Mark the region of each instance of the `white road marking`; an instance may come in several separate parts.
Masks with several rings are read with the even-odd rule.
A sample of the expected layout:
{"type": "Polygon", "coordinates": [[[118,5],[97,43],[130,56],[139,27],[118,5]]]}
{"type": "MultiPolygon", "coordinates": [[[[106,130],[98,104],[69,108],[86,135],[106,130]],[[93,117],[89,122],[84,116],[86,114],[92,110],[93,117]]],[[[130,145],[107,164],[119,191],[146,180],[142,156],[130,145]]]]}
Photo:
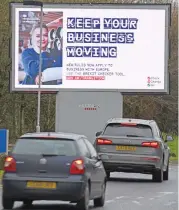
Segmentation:
{"type": "Polygon", "coordinates": [[[107,200],[106,203],[110,203],[114,202],[114,200],[107,200]]]}
{"type": "Polygon", "coordinates": [[[157,192],[159,195],[154,196],[154,198],[152,197],[148,199],[150,200],[154,200],[156,198],[160,198],[165,196],[168,195],[174,194],[176,192],[157,192]]]}
{"type": "Polygon", "coordinates": [[[172,201],[170,202],[169,202],[163,205],[167,206],[170,206],[177,203],[178,202],[172,201]]]}
{"type": "Polygon", "coordinates": [[[131,201],[134,203],[138,205],[142,205],[140,202],[136,201],[131,201]]]}
{"type": "Polygon", "coordinates": [[[116,197],[117,200],[124,198],[126,196],[119,196],[121,197],[116,197]]]}
{"type": "Polygon", "coordinates": [[[143,199],[145,197],[137,197],[137,199],[143,199]]]}
{"type": "Polygon", "coordinates": [[[162,194],[165,195],[174,194],[176,192],[157,192],[162,194]]]}

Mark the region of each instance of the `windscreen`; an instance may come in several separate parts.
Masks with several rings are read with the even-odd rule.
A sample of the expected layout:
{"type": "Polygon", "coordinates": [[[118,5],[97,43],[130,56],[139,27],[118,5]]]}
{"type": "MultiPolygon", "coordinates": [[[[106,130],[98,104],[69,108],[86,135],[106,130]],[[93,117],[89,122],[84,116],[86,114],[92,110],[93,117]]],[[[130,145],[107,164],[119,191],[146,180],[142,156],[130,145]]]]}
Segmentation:
{"type": "Polygon", "coordinates": [[[114,123],[107,125],[107,126],[104,132],[104,135],[113,136],[126,136],[133,137],[131,136],[151,138],[153,137],[152,131],[150,126],[139,124],[134,126],[122,125],[118,123],[114,123]]]}
{"type": "Polygon", "coordinates": [[[12,152],[14,154],[21,154],[26,155],[24,154],[35,155],[41,155],[46,154],[53,155],[72,156],[76,156],[77,152],[75,141],[71,140],[61,139],[49,139],[19,139],[16,144],[12,152]]]}

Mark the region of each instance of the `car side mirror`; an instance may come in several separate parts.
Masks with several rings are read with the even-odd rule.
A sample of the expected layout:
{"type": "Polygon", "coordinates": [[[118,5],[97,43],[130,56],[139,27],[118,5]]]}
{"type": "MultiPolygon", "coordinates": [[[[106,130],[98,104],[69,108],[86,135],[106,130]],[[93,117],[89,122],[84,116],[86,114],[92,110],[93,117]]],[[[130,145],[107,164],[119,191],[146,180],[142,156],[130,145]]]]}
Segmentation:
{"type": "Polygon", "coordinates": [[[101,157],[97,154],[97,156],[93,156],[90,158],[97,161],[101,161],[101,157]]]}
{"type": "Polygon", "coordinates": [[[7,152],[7,156],[11,156],[12,152],[10,150],[7,152]]]}
{"type": "Polygon", "coordinates": [[[173,137],[171,136],[166,136],[166,141],[165,139],[166,142],[171,141],[173,141],[173,137]]]}
{"type": "Polygon", "coordinates": [[[101,135],[102,131],[100,131],[96,133],[96,137],[99,137],[97,136],[101,135]]]}
{"type": "Polygon", "coordinates": [[[101,159],[100,155],[97,155],[97,160],[100,161],[101,161],[101,159]]]}

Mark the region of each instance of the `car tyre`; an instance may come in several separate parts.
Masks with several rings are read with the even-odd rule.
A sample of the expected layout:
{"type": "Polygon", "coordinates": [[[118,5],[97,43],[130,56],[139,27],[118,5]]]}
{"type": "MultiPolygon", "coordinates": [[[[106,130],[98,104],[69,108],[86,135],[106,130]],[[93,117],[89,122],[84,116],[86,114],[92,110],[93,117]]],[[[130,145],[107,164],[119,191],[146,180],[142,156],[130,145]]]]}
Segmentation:
{"type": "Polygon", "coordinates": [[[110,178],[110,172],[108,171],[106,171],[107,179],[108,181],[110,178]]]}
{"type": "Polygon", "coordinates": [[[169,163],[168,161],[167,170],[163,172],[163,180],[165,180],[165,181],[169,179],[169,163]]]}
{"type": "Polygon", "coordinates": [[[13,209],[14,203],[13,199],[9,198],[7,198],[3,196],[2,199],[2,205],[4,209],[13,209]]]}
{"type": "Polygon", "coordinates": [[[87,184],[85,188],[84,196],[81,200],[77,202],[77,209],[80,210],[89,210],[89,205],[90,195],[89,184],[87,184]]]}
{"type": "Polygon", "coordinates": [[[163,182],[163,168],[160,169],[155,171],[154,172],[152,178],[154,182],[161,182],[159,183],[163,182]]]}
{"type": "Polygon", "coordinates": [[[105,197],[106,187],[106,183],[104,182],[102,186],[102,193],[101,197],[94,199],[94,206],[97,207],[103,207],[105,203],[105,197]]]}
{"type": "Polygon", "coordinates": [[[23,204],[26,206],[32,206],[32,202],[34,201],[31,200],[23,200],[23,204]]]}

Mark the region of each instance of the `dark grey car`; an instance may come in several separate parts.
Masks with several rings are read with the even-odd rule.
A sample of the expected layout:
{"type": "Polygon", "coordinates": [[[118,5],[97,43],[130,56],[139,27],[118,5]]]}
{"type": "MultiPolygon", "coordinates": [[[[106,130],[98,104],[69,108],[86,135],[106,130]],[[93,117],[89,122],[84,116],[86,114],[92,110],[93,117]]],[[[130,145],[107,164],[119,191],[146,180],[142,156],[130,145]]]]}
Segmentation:
{"type": "Polygon", "coordinates": [[[25,205],[31,205],[34,200],[56,200],[69,201],[73,203],[77,203],[78,210],[88,210],[89,200],[94,200],[94,206],[103,206],[105,201],[106,175],[102,162],[92,144],[88,141],[86,137],[81,135],[61,133],[31,133],[22,136],[17,142],[15,146],[5,161],[3,178],[2,182],[3,186],[2,201],[3,207],[6,209],[12,209],[15,201],[23,201],[25,205]]]}
{"type": "Polygon", "coordinates": [[[108,178],[110,177],[110,172],[127,172],[149,174],[153,174],[153,181],[160,182],[164,180],[168,180],[169,172],[169,160],[170,150],[166,143],[167,140],[172,140],[171,136],[167,137],[165,142],[162,137],[161,132],[157,124],[154,120],[131,119],[119,118],[115,119],[110,119],[107,123],[102,131],[96,134],[97,138],[95,142],[95,147],[103,162],[108,178]]]}

